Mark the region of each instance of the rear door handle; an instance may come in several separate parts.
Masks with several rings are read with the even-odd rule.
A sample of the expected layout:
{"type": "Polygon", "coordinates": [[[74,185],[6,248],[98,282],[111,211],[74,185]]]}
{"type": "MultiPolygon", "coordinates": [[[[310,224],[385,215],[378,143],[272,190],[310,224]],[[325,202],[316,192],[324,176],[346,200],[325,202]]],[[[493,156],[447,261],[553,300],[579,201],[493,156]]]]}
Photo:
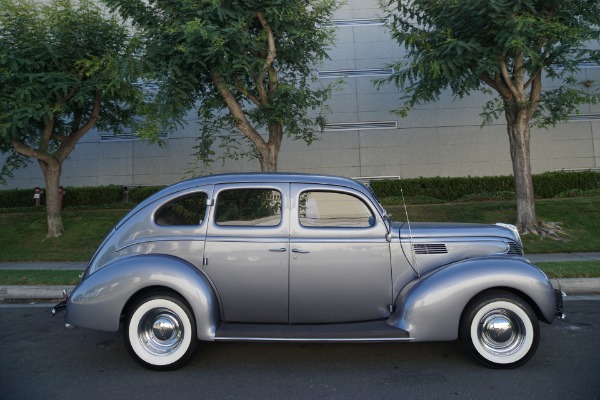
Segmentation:
{"type": "Polygon", "coordinates": [[[273,248],[268,250],[271,252],[286,252],[287,249],[285,248],[273,248]]]}
{"type": "Polygon", "coordinates": [[[307,250],[300,249],[294,248],[296,249],[292,249],[292,252],[297,253],[306,254],[310,252],[307,250]]]}

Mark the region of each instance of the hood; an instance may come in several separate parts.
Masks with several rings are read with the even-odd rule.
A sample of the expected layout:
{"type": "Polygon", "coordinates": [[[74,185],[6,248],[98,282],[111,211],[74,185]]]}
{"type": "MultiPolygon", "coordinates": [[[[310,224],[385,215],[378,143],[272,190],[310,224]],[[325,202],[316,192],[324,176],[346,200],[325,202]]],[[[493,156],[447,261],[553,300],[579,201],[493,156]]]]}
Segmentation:
{"type": "Polygon", "coordinates": [[[408,223],[397,222],[392,225],[393,235],[399,238],[404,254],[411,265],[415,264],[421,274],[438,267],[462,260],[490,256],[500,256],[511,257],[523,255],[522,244],[518,232],[514,226],[503,224],[424,223],[410,223],[410,229],[408,223]]]}

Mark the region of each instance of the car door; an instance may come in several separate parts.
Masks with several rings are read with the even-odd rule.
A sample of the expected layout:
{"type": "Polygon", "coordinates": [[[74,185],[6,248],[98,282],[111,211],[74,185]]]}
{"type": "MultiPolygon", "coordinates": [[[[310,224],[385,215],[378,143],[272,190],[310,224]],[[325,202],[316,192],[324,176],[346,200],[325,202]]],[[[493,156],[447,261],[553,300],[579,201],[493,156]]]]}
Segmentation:
{"type": "Polygon", "coordinates": [[[222,305],[222,318],[227,322],[288,323],[289,233],[289,207],[286,203],[289,196],[289,183],[283,184],[231,184],[215,185],[214,194],[214,204],[211,209],[207,232],[203,269],[213,282],[222,305]]]}
{"type": "Polygon", "coordinates": [[[352,189],[322,185],[292,184],[291,189],[292,209],[290,225],[290,276],[289,315],[290,323],[327,323],[364,321],[384,318],[390,315],[389,309],[392,302],[392,293],[390,249],[386,236],[387,231],[383,221],[366,196],[352,189]]]}

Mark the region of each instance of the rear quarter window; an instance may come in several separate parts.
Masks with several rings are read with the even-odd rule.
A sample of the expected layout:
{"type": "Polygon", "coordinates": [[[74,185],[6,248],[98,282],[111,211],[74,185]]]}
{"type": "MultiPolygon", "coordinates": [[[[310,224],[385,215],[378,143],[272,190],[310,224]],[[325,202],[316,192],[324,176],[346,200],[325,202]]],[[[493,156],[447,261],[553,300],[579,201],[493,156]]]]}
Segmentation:
{"type": "Polygon", "coordinates": [[[205,217],[207,196],[204,192],[199,192],[177,198],[170,201],[161,207],[155,214],[155,221],[157,225],[164,226],[192,226],[202,224],[205,217]]]}

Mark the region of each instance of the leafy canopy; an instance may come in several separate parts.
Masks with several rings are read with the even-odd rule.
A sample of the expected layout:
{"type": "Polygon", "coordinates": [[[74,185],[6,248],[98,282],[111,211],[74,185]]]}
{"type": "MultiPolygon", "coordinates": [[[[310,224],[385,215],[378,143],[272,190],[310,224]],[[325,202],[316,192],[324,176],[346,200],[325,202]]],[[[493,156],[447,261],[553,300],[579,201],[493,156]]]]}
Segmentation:
{"type": "Polygon", "coordinates": [[[13,169],[24,166],[28,157],[56,156],[62,146],[66,157],[72,148],[69,139],[75,140],[74,134],[79,133],[92,118],[95,104],[100,104],[97,120],[91,121],[98,129],[119,133],[131,122],[134,115],[133,104],[140,104],[142,91],[137,83],[138,72],[135,60],[135,40],[131,40],[123,24],[119,20],[107,16],[93,1],[81,0],[76,3],[69,0],[54,0],[46,3],[32,0],[0,0],[0,151],[10,154],[0,176],[10,176],[13,169]],[[28,150],[28,155],[16,153],[14,144],[28,150]],[[64,150],[67,143],[69,151],[64,150]]]}
{"type": "Polygon", "coordinates": [[[404,114],[417,104],[437,100],[443,89],[450,89],[455,96],[462,97],[474,90],[494,90],[500,94],[500,99],[487,104],[485,108],[486,122],[490,122],[509,108],[529,108],[531,121],[539,126],[551,125],[575,112],[577,104],[598,101],[597,93],[590,92],[588,88],[592,81],[577,86],[576,74],[584,63],[598,62],[600,58],[598,42],[600,21],[600,2],[596,0],[424,0],[382,0],[382,7],[392,15],[391,29],[393,37],[406,49],[405,61],[395,64],[398,72],[391,80],[406,90],[405,105],[399,112],[404,114]],[[558,80],[560,87],[542,92],[542,72],[547,78],[558,80]]]}
{"type": "MultiPolygon", "coordinates": [[[[309,116],[308,110],[319,110],[329,93],[328,88],[311,87],[312,67],[327,56],[324,48],[331,42],[332,31],[327,24],[337,0],[155,0],[141,1],[119,0],[102,0],[110,7],[132,22],[146,39],[145,57],[152,65],[151,73],[159,82],[154,115],[146,121],[145,134],[154,139],[159,131],[183,124],[194,117],[187,116],[189,110],[197,109],[202,128],[199,155],[208,158],[212,155],[210,146],[219,134],[227,149],[237,149],[240,137],[232,134],[232,129],[239,128],[245,118],[255,130],[268,129],[273,124],[281,124],[287,135],[310,143],[315,137],[315,119],[309,116]],[[232,113],[219,90],[218,85],[223,85],[232,95],[239,108],[240,114],[232,113]]],[[[316,117],[316,123],[323,123],[322,118],[316,117]]],[[[232,157],[241,154],[233,150],[232,157]]]]}

